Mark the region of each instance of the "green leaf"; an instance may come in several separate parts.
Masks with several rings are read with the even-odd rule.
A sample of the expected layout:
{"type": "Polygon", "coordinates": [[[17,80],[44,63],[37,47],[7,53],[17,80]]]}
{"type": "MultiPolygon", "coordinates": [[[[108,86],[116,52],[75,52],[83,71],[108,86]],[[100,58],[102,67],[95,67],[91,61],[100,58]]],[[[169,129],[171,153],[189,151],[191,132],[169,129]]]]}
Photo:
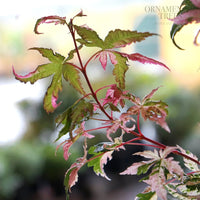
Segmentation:
{"type": "Polygon", "coordinates": [[[57,117],[55,121],[60,124],[60,123],[64,124],[64,126],[59,132],[59,134],[56,140],[55,141],[59,140],[60,138],[69,132],[70,132],[70,131],[72,120],[70,117],[72,112],[72,107],[69,107],[66,111],[58,116],[57,117]]]}
{"type": "Polygon", "coordinates": [[[121,53],[114,52],[112,53],[116,56],[117,64],[114,65],[113,75],[115,76],[116,83],[117,82],[119,83],[119,87],[123,89],[125,88],[125,74],[128,69],[127,64],[126,65],[127,58],[122,56],[122,55],[119,54],[121,53]]]}
{"type": "Polygon", "coordinates": [[[73,65],[69,63],[65,63],[63,66],[62,70],[63,76],[67,82],[68,80],[70,84],[79,92],[84,95],[86,94],[81,84],[79,72],[73,65]]]}
{"type": "Polygon", "coordinates": [[[176,44],[175,40],[175,36],[177,33],[178,32],[182,29],[183,25],[177,24],[173,24],[170,32],[170,36],[174,45],[181,50],[185,50],[183,49],[179,46],[176,44]]]}
{"type": "Polygon", "coordinates": [[[104,45],[102,40],[95,31],[89,28],[74,25],[74,28],[78,34],[81,38],[82,39],[77,39],[77,41],[86,46],[91,47],[98,47],[103,48],[104,45]]]}
{"type": "Polygon", "coordinates": [[[150,192],[148,193],[141,193],[137,195],[138,199],[139,200],[151,200],[152,198],[156,193],[154,192],[150,192]]]}
{"type": "Polygon", "coordinates": [[[35,48],[37,47],[30,49],[39,51],[42,55],[44,57],[48,58],[48,60],[52,63],[48,63],[43,65],[38,66],[35,71],[31,72],[28,74],[24,76],[17,75],[13,69],[13,72],[16,78],[17,79],[25,83],[29,82],[33,84],[34,83],[38,80],[49,76],[53,75],[52,81],[45,95],[44,102],[44,107],[47,112],[52,112],[56,109],[59,104],[56,103],[56,102],[58,98],[58,94],[62,89],[62,74],[63,60],[66,58],[61,55],[52,51],[52,49],[40,48],[35,48]]]}
{"type": "Polygon", "coordinates": [[[138,167],[137,174],[138,175],[144,174],[147,173],[147,172],[149,169],[154,163],[154,162],[146,164],[145,164],[138,167]]]}
{"type": "MultiPolygon", "coordinates": [[[[71,50],[68,54],[68,56],[65,60],[65,62],[70,60],[74,57],[74,53],[76,53],[76,49],[71,50]]],[[[84,45],[80,45],[78,48],[79,51],[83,46],[84,45]]]]}
{"type": "Polygon", "coordinates": [[[76,126],[76,125],[80,124],[84,121],[85,121],[89,120],[89,116],[90,118],[93,114],[93,104],[89,102],[87,102],[83,99],[80,101],[75,102],[75,103],[71,106],[63,113],[59,115],[56,119],[56,123],[60,123],[64,124],[64,126],[59,133],[59,135],[56,141],[69,132],[71,132],[76,126]]]}
{"type": "Polygon", "coordinates": [[[157,35],[152,33],[146,32],[139,32],[135,31],[125,30],[115,29],[117,30],[111,31],[109,32],[104,41],[104,49],[109,49],[123,47],[132,43],[139,42],[146,39],[146,37],[152,36],[153,35],[157,35]]]}
{"type": "Polygon", "coordinates": [[[60,54],[55,52],[55,54],[52,49],[44,48],[33,47],[33,48],[28,49],[31,50],[37,50],[42,56],[47,58],[49,61],[54,62],[58,62],[58,63],[62,62],[65,58],[64,56],[60,55],[60,54]]]}
{"type": "Polygon", "coordinates": [[[92,160],[88,162],[88,167],[93,167],[94,172],[98,175],[101,174],[103,174],[103,170],[102,172],[100,165],[101,158],[101,154],[104,154],[101,152],[97,152],[99,153],[95,153],[93,157],[91,157],[95,159],[92,159],[92,160]],[[94,158],[95,156],[96,158],[94,158]]]}

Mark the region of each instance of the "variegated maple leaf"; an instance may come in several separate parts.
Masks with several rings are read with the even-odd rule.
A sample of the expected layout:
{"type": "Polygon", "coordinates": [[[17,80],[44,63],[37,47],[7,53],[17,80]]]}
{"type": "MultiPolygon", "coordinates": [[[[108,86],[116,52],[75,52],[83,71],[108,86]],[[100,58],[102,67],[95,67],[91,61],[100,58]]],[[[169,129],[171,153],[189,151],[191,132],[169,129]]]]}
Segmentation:
{"type": "Polygon", "coordinates": [[[127,94],[127,91],[123,91],[119,88],[118,88],[116,84],[114,84],[107,90],[106,95],[106,96],[103,100],[102,98],[103,103],[102,101],[103,106],[107,104],[113,104],[115,106],[119,105],[118,104],[118,102],[121,106],[123,108],[125,104],[124,101],[124,99],[127,97],[123,96],[127,94]]]}
{"type": "MultiPolygon", "coordinates": [[[[184,0],[177,15],[174,19],[169,19],[175,23],[172,26],[171,33],[170,31],[171,38],[174,44],[180,49],[183,49],[176,44],[175,40],[175,36],[179,30],[180,31],[183,27],[183,26],[187,25],[187,24],[195,22],[196,23],[200,23],[200,1],[198,0],[184,0]]],[[[198,32],[193,43],[197,45],[197,38],[199,34],[199,32],[198,32]]]]}
{"type": "Polygon", "coordinates": [[[111,150],[106,152],[96,152],[96,148],[97,147],[93,146],[89,149],[88,153],[94,155],[89,159],[88,163],[88,167],[93,167],[93,171],[98,175],[100,175],[108,180],[110,180],[110,179],[106,174],[104,170],[104,165],[107,164],[108,160],[111,160],[112,159],[112,155],[114,151],[115,150],[111,150]]]}
{"type": "Polygon", "coordinates": [[[126,133],[130,133],[129,132],[134,130],[135,128],[135,119],[128,114],[126,113],[122,113],[118,119],[112,120],[107,121],[105,124],[111,124],[111,125],[107,130],[107,137],[110,141],[114,141],[113,140],[110,135],[111,133],[115,133],[119,128],[122,130],[122,136],[126,131],[126,133]],[[127,124],[128,122],[132,122],[133,123],[132,127],[128,127],[127,124]]]}
{"type": "Polygon", "coordinates": [[[132,98],[132,100],[130,99],[135,105],[131,107],[128,109],[128,113],[134,115],[139,115],[137,114],[141,113],[141,115],[144,119],[145,120],[150,119],[148,120],[154,121],[167,131],[170,132],[170,130],[166,122],[166,118],[168,113],[167,108],[168,107],[167,104],[161,101],[155,101],[151,100],[151,99],[154,94],[159,88],[155,88],[157,89],[154,89],[147,95],[141,100],[137,97],[132,98]]]}
{"type": "Polygon", "coordinates": [[[84,127],[85,122],[83,122],[77,127],[79,128],[75,129],[73,133],[71,133],[73,137],[73,138],[66,140],[57,146],[56,151],[57,151],[60,146],[63,145],[63,153],[64,151],[63,155],[65,160],[69,160],[68,159],[71,154],[70,152],[69,154],[69,150],[70,148],[76,140],[77,140],[82,136],[86,137],[84,138],[88,138],[90,139],[95,137],[96,136],[89,134],[85,129],[85,125],[84,127]]]}
{"type": "Polygon", "coordinates": [[[67,81],[78,91],[82,94],[85,95],[85,93],[80,81],[80,73],[71,63],[63,62],[66,61],[65,57],[57,53],[54,53],[52,49],[42,48],[38,48],[34,47],[36,48],[31,48],[31,50],[37,50],[43,57],[47,58],[50,62],[46,64],[40,65],[32,72],[31,72],[26,75],[22,76],[23,75],[18,75],[13,68],[13,75],[14,73],[16,79],[21,81],[25,83],[29,82],[32,84],[39,80],[47,77],[52,76],[52,80],[51,83],[48,88],[44,98],[44,109],[48,112],[53,112],[60,104],[61,103],[57,103],[58,97],[59,92],[62,90],[62,80],[63,78],[67,81]]]}
{"type": "Polygon", "coordinates": [[[116,51],[116,48],[119,48],[124,47],[133,43],[140,42],[150,36],[156,35],[157,34],[146,32],[140,32],[127,30],[123,30],[117,29],[108,33],[104,40],[101,39],[95,31],[90,28],[82,26],[78,26],[74,25],[74,27],[78,34],[81,38],[77,39],[77,41],[83,45],[90,47],[98,47],[102,49],[99,52],[95,53],[95,58],[99,58],[99,60],[104,70],[105,70],[108,62],[108,56],[109,56],[111,63],[114,65],[113,74],[115,77],[116,82],[119,83],[120,88],[125,88],[125,74],[128,69],[127,63],[128,59],[132,60],[136,60],[143,63],[148,63],[157,64],[165,67],[170,69],[160,62],[157,61],[139,54],[132,54],[130,55],[122,53],[118,51],[116,51]]]}
{"type": "Polygon", "coordinates": [[[87,163],[87,157],[86,159],[87,153],[86,146],[84,146],[84,156],[77,159],[76,162],[75,161],[67,171],[65,175],[64,183],[66,192],[67,195],[68,191],[71,191],[71,187],[75,185],[78,180],[78,172],[81,168],[81,167],[87,163]]]}
{"type": "Polygon", "coordinates": [[[165,188],[165,185],[167,181],[167,177],[183,177],[184,172],[183,171],[178,162],[173,159],[173,157],[168,157],[168,155],[172,152],[178,148],[176,147],[167,147],[163,150],[158,151],[154,149],[154,151],[148,151],[138,152],[133,155],[139,155],[151,160],[134,163],[124,171],[119,174],[124,175],[133,175],[138,174],[138,175],[142,174],[147,173],[150,168],[152,167],[152,172],[142,181],[146,183],[150,186],[152,192],[156,192],[157,196],[164,200],[167,200],[167,192],[165,188]]]}
{"type": "Polygon", "coordinates": [[[60,24],[64,25],[65,23],[66,25],[66,17],[62,17],[54,15],[53,16],[49,16],[43,17],[37,20],[36,24],[35,25],[34,32],[37,34],[43,34],[39,32],[38,33],[38,28],[41,24],[46,23],[54,23],[55,25],[60,24]]]}

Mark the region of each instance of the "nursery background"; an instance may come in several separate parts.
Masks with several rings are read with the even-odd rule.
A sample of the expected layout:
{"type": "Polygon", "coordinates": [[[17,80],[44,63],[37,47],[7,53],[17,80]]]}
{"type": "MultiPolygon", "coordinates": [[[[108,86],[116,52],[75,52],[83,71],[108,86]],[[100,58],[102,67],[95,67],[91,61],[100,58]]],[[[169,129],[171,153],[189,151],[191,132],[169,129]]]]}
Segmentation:
{"type": "MultiPolygon", "coordinates": [[[[60,26],[44,25],[41,30],[45,35],[34,35],[33,30],[36,20],[42,16],[55,15],[70,17],[82,10],[88,17],[81,18],[78,23],[85,24],[97,31],[102,38],[109,31],[117,28],[151,32],[159,34],[159,36],[147,38],[144,42],[126,47],[127,51],[140,53],[163,62],[172,70],[169,72],[156,66],[134,63],[134,69],[126,76],[127,88],[138,96],[142,97],[158,85],[162,86],[157,96],[169,105],[168,125],[172,131],[170,135],[148,121],[142,124],[143,132],[152,137],[169,145],[179,144],[199,156],[200,126],[200,60],[199,56],[200,47],[193,45],[193,40],[199,28],[199,24],[192,24],[183,28],[181,34],[177,33],[176,42],[186,50],[181,51],[174,46],[170,38],[170,32],[172,24],[170,20],[176,16],[182,1],[164,0],[122,0],[86,0],[82,1],[74,0],[40,1],[36,0],[32,2],[7,0],[0,8],[0,88],[1,95],[0,102],[0,120],[1,124],[0,129],[0,199],[10,200],[25,199],[50,200],[65,199],[63,184],[63,176],[69,166],[63,158],[62,150],[58,151],[57,156],[55,156],[56,143],[54,141],[58,133],[54,120],[57,114],[48,114],[43,110],[42,101],[44,90],[48,84],[48,80],[42,80],[33,85],[27,83],[26,85],[14,79],[12,72],[13,65],[18,74],[24,74],[35,69],[44,59],[35,52],[27,50],[30,48],[43,46],[54,49],[64,55],[72,48],[72,43],[69,42],[67,29],[60,26]]],[[[111,183],[97,176],[91,171],[82,169],[79,182],[74,188],[72,200],[82,199],[93,200],[103,199],[108,200],[133,199],[138,191],[142,191],[143,185],[137,183],[138,177],[119,176],[122,166],[129,163],[129,157],[136,151],[136,147],[128,147],[128,153],[120,151],[105,168],[112,179],[111,183]]],[[[72,104],[78,96],[73,89],[68,87],[67,92],[63,89],[62,98],[67,99],[57,111],[62,111],[72,104]]],[[[103,76],[100,70],[98,74],[91,71],[90,75],[93,80],[93,84],[98,84],[109,81],[109,75],[103,76]]],[[[80,154],[81,149],[78,145],[75,153],[80,154]]],[[[97,132],[96,140],[101,139],[97,132]]],[[[85,52],[85,58],[91,52],[85,52]]]]}

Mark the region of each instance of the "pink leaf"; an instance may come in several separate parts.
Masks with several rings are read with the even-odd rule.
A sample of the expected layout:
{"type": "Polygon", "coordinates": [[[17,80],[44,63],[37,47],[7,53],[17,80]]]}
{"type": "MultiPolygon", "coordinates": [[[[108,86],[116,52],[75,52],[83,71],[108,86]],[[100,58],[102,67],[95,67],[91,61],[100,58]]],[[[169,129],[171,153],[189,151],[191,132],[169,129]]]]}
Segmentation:
{"type": "Polygon", "coordinates": [[[112,64],[115,65],[118,63],[116,59],[116,56],[110,51],[108,51],[104,50],[106,51],[101,51],[96,57],[96,58],[99,57],[99,60],[104,70],[106,70],[107,62],[107,54],[108,54],[112,64]]]}
{"type": "Polygon", "coordinates": [[[148,57],[142,55],[138,53],[130,54],[121,53],[122,56],[126,57],[131,60],[133,61],[137,61],[142,63],[144,64],[148,63],[149,64],[160,65],[160,66],[164,67],[170,71],[170,69],[164,64],[158,61],[148,57]]]}
{"type": "Polygon", "coordinates": [[[80,134],[81,135],[86,137],[90,139],[95,137],[96,136],[92,135],[85,131],[85,121],[83,121],[80,126],[80,127],[75,130],[74,132],[78,135],[80,134]]]}
{"type": "Polygon", "coordinates": [[[170,20],[172,21],[176,24],[185,25],[189,23],[195,22],[198,23],[200,22],[200,9],[195,9],[191,10],[182,14],[179,15],[173,19],[170,20]]]}
{"type": "Polygon", "coordinates": [[[151,98],[152,98],[152,97],[154,94],[160,87],[159,87],[155,89],[154,89],[147,95],[143,98],[142,103],[143,103],[147,100],[151,98]]]}
{"type": "Polygon", "coordinates": [[[115,65],[118,63],[116,59],[116,57],[113,53],[109,52],[108,53],[112,64],[115,65]]]}
{"type": "Polygon", "coordinates": [[[53,16],[46,16],[48,17],[43,17],[37,20],[36,24],[35,25],[34,32],[37,34],[43,34],[39,32],[38,31],[38,26],[43,23],[54,23],[55,25],[59,24],[63,24],[63,26],[66,22],[65,19],[66,19],[65,17],[53,16]]]}
{"type": "Polygon", "coordinates": [[[145,180],[143,181],[151,186],[151,190],[156,192],[158,196],[159,197],[163,200],[167,200],[167,192],[164,186],[165,184],[165,177],[164,173],[162,169],[160,169],[159,173],[157,173],[153,175],[150,176],[148,180],[145,180]]]}
{"type": "Polygon", "coordinates": [[[190,0],[196,7],[200,8],[200,0],[190,0]]]}
{"type": "Polygon", "coordinates": [[[177,149],[176,145],[175,147],[173,146],[167,146],[164,150],[160,150],[159,154],[160,152],[160,155],[161,158],[166,158],[169,154],[176,150],[177,149]]]}
{"type": "Polygon", "coordinates": [[[69,149],[72,145],[74,143],[70,140],[68,140],[64,145],[63,147],[64,155],[63,155],[65,160],[69,160],[68,159],[71,154],[69,153],[69,149]]]}
{"type": "Polygon", "coordinates": [[[106,69],[107,63],[107,52],[106,51],[102,51],[98,56],[99,56],[99,60],[104,70],[106,69]]]}
{"type": "Polygon", "coordinates": [[[106,96],[103,100],[102,98],[103,102],[103,106],[104,105],[108,103],[111,103],[116,106],[117,106],[117,105],[119,102],[122,107],[124,106],[123,99],[126,98],[122,95],[124,95],[128,92],[127,91],[123,91],[118,88],[116,84],[114,84],[110,86],[112,87],[108,89],[106,95],[106,96]]]}
{"type": "Polygon", "coordinates": [[[85,133],[84,131],[83,136],[85,136],[85,137],[90,139],[96,137],[94,135],[88,134],[86,131],[85,133]]]}
{"type": "Polygon", "coordinates": [[[76,163],[72,165],[70,169],[72,169],[73,167],[75,168],[71,171],[71,172],[69,176],[69,180],[68,185],[69,185],[69,189],[73,186],[75,185],[78,180],[78,173],[79,169],[80,168],[76,167],[73,166],[76,166],[76,163]]]}
{"type": "Polygon", "coordinates": [[[133,126],[129,128],[126,123],[129,122],[133,122],[134,124],[135,120],[130,116],[128,116],[130,115],[126,113],[122,113],[120,117],[118,118],[120,119],[113,120],[106,122],[106,124],[108,123],[112,123],[112,124],[107,130],[107,138],[112,141],[113,141],[111,137],[110,136],[111,133],[115,133],[119,127],[122,131],[122,135],[124,132],[128,132],[127,133],[134,130],[135,128],[135,124],[131,125],[133,126]]]}
{"type": "Polygon", "coordinates": [[[104,165],[109,161],[107,160],[111,160],[112,159],[112,155],[113,151],[109,151],[105,153],[104,153],[102,157],[101,156],[100,165],[101,171],[104,173],[100,175],[102,176],[108,180],[112,180],[109,178],[108,178],[104,171],[104,165]]]}
{"type": "Polygon", "coordinates": [[[59,102],[57,105],[57,102],[56,102],[58,98],[56,96],[52,96],[52,100],[51,101],[53,108],[57,109],[56,108],[63,102],[59,102]]]}
{"type": "Polygon", "coordinates": [[[160,159],[158,152],[155,148],[153,153],[153,151],[148,151],[138,152],[133,155],[139,155],[144,157],[147,158],[154,160],[156,160],[160,159]]]}
{"type": "Polygon", "coordinates": [[[179,177],[183,177],[184,172],[182,168],[180,166],[178,161],[173,160],[173,157],[168,157],[170,158],[165,159],[165,166],[169,171],[171,174],[175,174],[181,176],[179,177]]]}
{"type": "Polygon", "coordinates": [[[168,132],[170,133],[170,129],[167,124],[166,121],[167,114],[165,109],[158,106],[143,106],[141,110],[141,114],[145,121],[146,120],[148,119],[155,122],[168,132]]]}
{"type": "Polygon", "coordinates": [[[67,178],[66,176],[68,175],[69,176],[68,181],[69,182],[65,183],[65,186],[70,189],[69,190],[70,192],[71,187],[75,185],[75,184],[78,180],[78,172],[82,166],[86,163],[87,159],[86,158],[87,153],[86,150],[84,150],[85,152],[84,156],[77,159],[75,163],[73,163],[69,169],[67,171],[65,175],[65,178],[67,178]]]}

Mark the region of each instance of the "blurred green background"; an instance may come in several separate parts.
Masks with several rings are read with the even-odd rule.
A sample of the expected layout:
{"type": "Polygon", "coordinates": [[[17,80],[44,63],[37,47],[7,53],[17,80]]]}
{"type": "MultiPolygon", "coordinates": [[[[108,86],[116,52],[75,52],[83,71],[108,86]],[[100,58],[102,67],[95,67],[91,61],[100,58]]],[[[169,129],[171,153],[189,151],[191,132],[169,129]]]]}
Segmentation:
{"type": "MultiPolygon", "coordinates": [[[[67,56],[67,51],[73,48],[70,42],[67,30],[61,26],[45,25],[40,30],[46,34],[38,36],[34,35],[33,30],[35,21],[42,16],[51,15],[58,15],[70,17],[76,14],[82,9],[88,17],[78,20],[78,23],[86,23],[93,28],[103,37],[109,30],[117,28],[126,29],[135,29],[142,31],[155,32],[163,36],[149,38],[145,41],[126,48],[128,52],[138,52],[163,62],[171,68],[171,73],[155,65],[144,65],[137,63],[130,63],[130,67],[126,77],[126,88],[138,96],[142,97],[158,86],[162,86],[155,95],[155,99],[161,99],[169,105],[169,114],[167,121],[171,131],[170,135],[153,123],[141,121],[143,133],[168,145],[179,145],[199,156],[200,128],[200,62],[199,58],[200,48],[192,46],[192,40],[196,27],[192,25],[184,29],[181,36],[177,36],[178,42],[182,41],[185,51],[177,50],[169,38],[169,34],[172,23],[167,18],[173,15],[181,1],[138,1],[124,0],[123,2],[119,1],[94,0],[76,1],[71,2],[67,1],[51,1],[40,3],[29,3],[22,1],[13,4],[9,1],[1,8],[0,25],[0,89],[1,95],[0,104],[1,114],[0,119],[1,123],[0,134],[0,200],[60,200],[65,199],[63,180],[65,172],[78,155],[82,156],[82,143],[76,145],[68,162],[64,160],[61,147],[55,157],[55,150],[58,143],[53,143],[59,133],[54,122],[56,115],[63,111],[79,97],[74,90],[66,82],[59,98],[63,102],[54,114],[47,114],[43,109],[43,98],[45,90],[49,83],[48,79],[42,80],[33,85],[21,83],[15,80],[12,74],[12,64],[19,74],[24,74],[34,69],[38,65],[46,61],[36,52],[26,50],[34,46],[51,48],[67,56]]],[[[127,147],[127,152],[121,151],[114,154],[113,160],[109,162],[105,169],[112,181],[110,182],[94,174],[91,169],[83,168],[80,173],[79,181],[72,191],[71,200],[122,200],[129,200],[134,199],[135,195],[143,189],[143,184],[138,184],[138,177],[121,176],[117,174],[140,158],[131,156],[136,151],[143,149],[139,147],[127,147]]],[[[95,88],[114,82],[110,73],[105,74],[98,66],[95,61],[89,68],[89,75],[95,88]]],[[[90,145],[106,140],[104,132],[95,132],[95,138],[90,140],[90,145]]],[[[86,52],[81,52],[84,60],[92,52],[86,48],[86,52]]]]}

